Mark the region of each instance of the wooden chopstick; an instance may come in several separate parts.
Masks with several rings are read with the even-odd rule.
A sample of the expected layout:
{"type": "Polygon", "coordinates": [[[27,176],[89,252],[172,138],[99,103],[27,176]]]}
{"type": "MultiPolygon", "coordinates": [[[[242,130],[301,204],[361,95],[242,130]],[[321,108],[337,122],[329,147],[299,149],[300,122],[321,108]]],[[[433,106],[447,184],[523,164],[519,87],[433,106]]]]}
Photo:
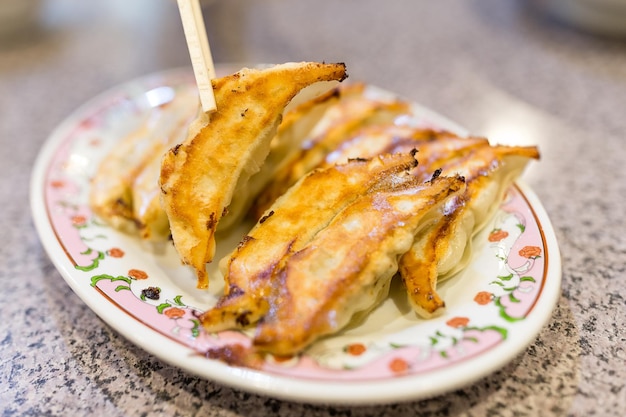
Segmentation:
{"type": "Polygon", "coordinates": [[[200,97],[200,101],[204,112],[212,112],[216,110],[216,104],[211,81],[216,75],[201,9],[199,4],[199,0],[177,0],[179,10],[188,47],[192,65],[200,97]]]}

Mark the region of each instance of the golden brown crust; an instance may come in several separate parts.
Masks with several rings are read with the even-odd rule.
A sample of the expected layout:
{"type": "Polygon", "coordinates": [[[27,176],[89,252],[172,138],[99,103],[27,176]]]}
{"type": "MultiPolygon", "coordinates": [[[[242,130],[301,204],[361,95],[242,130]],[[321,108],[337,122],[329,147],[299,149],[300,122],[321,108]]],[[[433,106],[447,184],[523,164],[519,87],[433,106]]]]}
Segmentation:
{"type": "Polygon", "coordinates": [[[409,301],[418,315],[428,318],[442,313],[446,305],[436,290],[438,282],[449,277],[464,267],[469,260],[471,253],[471,239],[480,229],[498,206],[504,192],[519,174],[529,160],[539,158],[538,150],[534,147],[519,147],[491,146],[486,142],[481,145],[467,148],[453,157],[444,154],[439,160],[434,159],[420,169],[440,169],[441,175],[462,175],[466,179],[467,187],[465,193],[446,206],[446,215],[418,236],[410,250],[401,257],[399,265],[399,271],[407,291],[409,301]]]}
{"type": "Polygon", "coordinates": [[[277,201],[228,259],[226,275],[226,294],[215,308],[203,314],[200,319],[207,330],[212,331],[242,326],[236,320],[245,312],[246,324],[259,320],[254,345],[258,349],[280,355],[295,354],[321,336],[338,331],[350,322],[354,315],[369,311],[386,296],[391,278],[397,269],[397,258],[409,249],[420,222],[426,215],[439,216],[439,209],[446,199],[461,192],[465,184],[461,178],[439,178],[426,185],[408,174],[415,166],[415,153],[379,156],[371,160],[354,159],[343,165],[313,171],[302,179],[277,201]]]}
{"type": "Polygon", "coordinates": [[[257,172],[269,149],[269,144],[280,122],[283,109],[302,88],[319,81],[342,80],[347,76],[344,64],[298,63],[289,63],[262,70],[244,69],[238,73],[212,81],[218,110],[210,116],[210,123],[206,119],[206,114],[190,131],[190,135],[182,144],[171,149],[163,158],[160,177],[162,204],[167,214],[174,243],[182,261],[195,269],[199,288],[206,288],[209,283],[204,265],[213,259],[215,248],[215,231],[224,212],[230,203],[238,182],[257,172]]]}
{"type": "Polygon", "coordinates": [[[354,160],[349,163],[311,172],[277,200],[231,254],[224,258],[220,264],[225,276],[225,296],[219,303],[217,309],[210,310],[201,318],[205,327],[214,331],[226,328],[240,327],[237,318],[245,311],[256,321],[266,313],[265,306],[256,300],[265,298],[269,293],[269,283],[275,271],[288,256],[301,249],[343,209],[358,198],[374,189],[385,187],[399,175],[403,175],[415,167],[417,163],[413,153],[379,156],[371,160],[354,160]]]}
{"type": "Polygon", "coordinates": [[[334,333],[346,326],[356,314],[370,311],[386,297],[391,279],[397,269],[397,258],[410,247],[414,234],[423,220],[429,213],[435,214],[443,202],[463,189],[463,179],[440,177],[431,184],[418,186],[415,180],[398,190],[387,189],[368,194],[342,210],[325,229],[321,231],[301,250],[293,254],[275,274],[270,299],[274,304],[257,328],[253,344],[259,349],[280,355],[297,353],[322,336],[334,333]]]}
{"type": "Polygon", "coordinates": [[[413,155],[409,154],[385,155],[378,156],[371,160],[354,160],[348,163],[310,172],[286,193],[277,200],[270,210],[249,233],[248,238],[230,255],[226,278],[229,285],[237,285],[243,288],[241,283],[268,273],[260,269],[256,269],[250,262],[258,251],[274,253],[272,264],[277,264],[286,253],[299,250],[315,233],[328,224],[338,211],[381,183],[386,183],[392,177],[415,167],[417,163],[413,155]],[[241,259],[246,259],[243,265],[241,259]]]}
{"type": "MultiPolygon", "coordinates": [[[[298,111],[288,114],[289,119],[298,118],[305,111],[323,108],[324,113],[315,126],[305,135],[300,135],[298,143],[292,143],[291,146],[294,150],[289,157],[284,159],[274,174],[272,179],[256,199],[252,214],[257,220],[271,204],[301,177],[321,164],[326,156],[357,131],[366,126],[377,124],[391,124],[395,118],[410,112],[410,105],[402,100],[375,98],[368,94],[366,86],[361,83],[337,87],[337,95],[333,95],[332,106],[321,106],[331,101],[327,99],[316,103],[311,103],[309,108],[301,107],[298,111]]],[[[385,153],[384,152],[363,156],[371,157],[385,153]]]]}
{"type": "MultiPolygon", "coordinates": [[[[343,100],[347,95],[361,94],[365,86],[361,84],[350,84],[346,86],[342,84],[312,99],[303,102],[286,112],[275,136],[272,140],[270,146],[270,152],[259,172],[251,177],[244,189],[239,189],[237,192],[250,197],[246,199],[234,198],[229,208],[229,215],[222,219],[220,226],[222,230],[227,229],[232,225],[240,222],[250,212],[250,207],[256,205],[254,210],[258,212],[254,219],[260,218],[264,209],[260,211],[259,207],[268,208],[272,201],[259,205],[258,194],[275,180],[276,172],[296,158],[301,145],[313,129],[318,125],[328,109],[336,105],[339,100],[343,100]]],[[[297,96],[312,93],[308,88],[297,96]]]]}

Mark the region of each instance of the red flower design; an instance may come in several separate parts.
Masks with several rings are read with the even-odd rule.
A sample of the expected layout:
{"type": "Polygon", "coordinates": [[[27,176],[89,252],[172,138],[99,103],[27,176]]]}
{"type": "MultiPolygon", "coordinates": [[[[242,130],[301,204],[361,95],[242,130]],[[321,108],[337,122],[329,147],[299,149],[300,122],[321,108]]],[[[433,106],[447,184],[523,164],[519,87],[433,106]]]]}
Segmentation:
{"type": "Polygon", "coordinates": [[[347,353],[354,356],[358,356],[364,353],[367,349],[365,345],[361,343],[352,343],[354,344],[347,345],[344,350],[347,353]]]}
{"type": "Polygon", "coordinates": [[[87,219],[84,215],[75,215],[71,217],[71,221],[73,225],[73,226],[78,227],[86,225],[87,219]]]}
{"type": "Polygon", "coordinates": [[[50,182],[51,187],[56,188],[61,188],[65,186],[65,182],[61,180],[54,180],[50,182]]]}
{"type": "Polygon", "coordinates": [[[162,313],[165,315],[169,318],[172,319],[177,319],[183,317],[185,314],[185,310],[177,307],[172,307],[167,309],[162,313]]]}
{"type": "Polygon", "coordinates": [[[141,270],[136,269],[132,269],[128,271],[128,276],[137,280],[143,280],[148,278],[148,274],[145,272],[141,270]]]}
{"type": "Polygon", "coordinates": [[[105,253],[110,256],[116,258],[120,258],[124,256],[124,251],[118,248],[115,247],[110,249],[105,253]]]}
{"type": "Polygon", "coordinates": [[[519,255],[526,258],[535,258],[541,255],[541,248],[540,248],[536,246],[525,246],[519,251],[519,255]]]}
{"type": "Polygon", "coordinates": [[[465,317],[457,317],[459,316],[449,319],[446,323],[447,325],[454,328],[466,327],[469,322],[469,318],[465,317]]]}
{"type": "Polygon", "coordinates": [[[397,373],[402,373],[406,372],[409,368],[409,365],[407,361],[401,358],[393,358],[389,364],[389,368],[392,372],[397,373]]]}
{"type": "Polygon", "coordinates": [[[478,292],[474,298],[475,302],[481,305],[485,305],[490,303],[491,302],[493,298],[493,294],[489,292],[483,291],[479,292],[478,292]]]}
{"type": "Polygon", "coordinates": [[[508,237],[509,233],[506,231],[499,229],[496,229],[492,230],[488,237],[488,241],[491,242],[498,242],[508,237]]]}

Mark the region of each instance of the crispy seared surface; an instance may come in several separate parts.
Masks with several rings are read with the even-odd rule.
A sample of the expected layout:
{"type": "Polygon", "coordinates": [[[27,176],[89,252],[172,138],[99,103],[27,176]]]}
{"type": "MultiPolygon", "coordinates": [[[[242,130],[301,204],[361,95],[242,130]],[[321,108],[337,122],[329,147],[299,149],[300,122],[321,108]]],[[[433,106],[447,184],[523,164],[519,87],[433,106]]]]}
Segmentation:
{"type": "Polygon", "coordinates": [[[423,219],[437,214],[439,208],[449,197],[463,191],[464,181],[457,177],[441,177],[434,181],[420,185],[415,181],[405,189],[397,190],[392,187],[363,196],[338,214],[328,226],[317,234],[309,244],[289,258],[281,269],[277,271],[270,303],[277,307],[270,310],[258,327],[253,344],[261,350],[283,355],[297,353],[322,336],[335,333],[345,327],[355,315],[371,311],[387,296],[390,282],[397,269],[397,258],[410,247],[415,233],[421,226],[423,219]]]}
{"type": "Polygon", "coordinates": [[[278,173],[277,184],[270,184],[277,189],[294,180],[306,169],[325,167],[344,162],[352,158],[366,158],[385,153],[406,152],[411,149],[417,149],[419,164],[411,173],[424,182],[438,171],[444,175],[462,175],[468,180],[468,191],[447,206],[448,213],[426,231],[422,231],[411,250],[403,256],[400,265],[400,274],[405,284],[410,303],[421,317],[430,317],[442,312],[445,304],[436,291],[437,282],[454,274],[466,265],[471,255],[471,239],[498,206],[504,191],[519,175],[529,160],[539,158],[536,147],[518,147],[492,146],[485,137],[461,137],[449,132],[396,124],[387,122],[361,126],[353,131],[345,130],[339,139],[335,139],[332,146],[317,146],[317,142],[311,146],[303,147],[297,160],[285,166],[278,173]]]}
{"type": "Polygon", "coordinates": [[[302,179],[275,203],[227,260],[226,281],[227,291],[217,307],[204,313],[200,318],[205,328],[211,331],[246,326],[260,320],[254,342],[258,349],[280,355],[295,354],[321,336],[335,332],[347,325],[355,314],[371,310],[386,296],[391,278],[397,270],[397,258],[410,248],[415,234],[426,215],[436,216],[444,201],[462,191],[465,182],[459,178],[442,178],[424,184],[407,173],[415,166],[414,153],[375,157],[372,161],[352,160],[344,165],[314,171],[302,179]]]}
{"type": "MultiPolygon", "coordinates": [[[[347,95],[359,94],[365,87],[361,84],[345,86],[341,84],[316,97],[306,100],[285,113],[276,133],[270,144],[270,152],[265,160],[258,173],[251,176],[245,189],[239,189],[238,192],[246,195],[247,199],[235,198],[229,207],[229,215],[222,219],[221,227],[227,229],[232,225],[241,221],[247,214],[251,206],[256,203],[256,211],[260,211],[256,219],[260,218],[265,208],[269,207],[274,198],[266,204],[261,211],[257,197],[262,190],[268,187],[270,183],[274,182],[277,171],[297,158],[297,151],[313,129],[321,123],[326,111],[334,106],[347,95]]],[[[308,94],[309,90],[304,90],[303,94],[308,94]]]]}
{"type": "Polygon", "coordinates": [[[536,147],[517,147],[493,146],[486,143],[470,148],[453,158],[444,157],[442,161],[433,160],[431,165],[441,170],[441,175],[461,175],[466,179],[467,185],[466,191],[460,196],[450,201],[443,216],[429,228],[420,233],[409,251],[402,256],[399,267],[401,276],[406,288],[409,301],[418,315],[427,318],[441,314],[446,306],[436,289],[438,282],[449,277],[466,266],[471,256],[471,239],[484,225],[499,205],[505,191],[519,175],[529,160],[540,158],[536,147]]]}
{"type": "MultiPolygon", "coordinates": [[[[367,94],[367,89],[365,85],[360,83],[343,86],[337,87],[333,96],[332,105],[328,106],[329,100],[312,102],[306,107],[298,109],[287,116],[289,123],[312,111],[323,112],[316,125],[307,132],[302,132],[297,136],[297,140],[290,143],[291,151],[288,157],[284,158],[276,169],[272,179],[256,199],[253,216],[258,219],[267,208],[281,195],[300,178],[323,162],[327,155],[334,150],[349,137],[366,126],[385,124],[392,124],[394,119],[411,111],[408,103],[395,99],[384,99],[367,94]]],[[[387,152],[380,152],[358,157],[373,157],[387,152]]]]}
{"type": "Polygon", "coordinates": [[[377,157],[371,160],[353,160],[349,163],[311,172],[278,199],[245,237],[236,249],[220,262],[225,278],[225,297],[217,304],[220,308],[206,314],[203,319],[204,326],[214,330],[241,326],[242,321],[241,312],[250,311],[250,317],[244,321],[254,322],[266,312],[258,309],[270,307],[258,301],[267,295],[274,272],[285,258],[300,250],[343,209],[361,196],[411,170],[418,164],[412,153],[377,157]]]}
{"type": "Polygon", "coordinates": [[[281,120],[283,109],[301,89],[318,81],[343,80],[347,76],[344,64],[298,63],[289,63],[261,70],[243,69],[238,73],[212,81],[218,110],[210,115],[204,114],[190,129],[188,138],[180,145],[171,149],[163,158],[160,177],[162,204],[167,214],[174,243],[182,261],[195,269],[199,288],[206,288],[209,283],[204,265],[213,259],[215,248],[215,234],[218,224],[228,207],[239,183],[244,182],[259,169],[269,150],[269,145],[281,120]]]}

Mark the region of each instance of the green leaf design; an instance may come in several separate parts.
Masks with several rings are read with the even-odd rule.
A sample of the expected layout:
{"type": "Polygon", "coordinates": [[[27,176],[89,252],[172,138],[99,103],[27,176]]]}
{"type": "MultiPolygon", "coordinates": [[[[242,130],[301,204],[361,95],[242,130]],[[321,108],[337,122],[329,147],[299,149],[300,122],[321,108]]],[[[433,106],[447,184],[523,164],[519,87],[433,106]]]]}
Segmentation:
{"type": "Polygon", "coordinates": [[[513,293],[510,293],[509,296],[509,300],[513,303],[519,303],[521,300],[516,297],[515,297],[513,293]]]}
{"type": "MultiPolygon", "coordinates": [[[[478,327],[469,327],[465,330],[474,330],[482,332],[487,331],[494,331],[499,332],[503,340],[506,340],[508,336],[508,330],[499,326],[491,325],[492,326],[478,327]]],[[[473,338],[476,342],[478,341],[477,338],[473,338]]]]}
{"type": "Polygon", "coordinates": [[[130,290],[132,289],[128,286],[122,285],[115,287],[115,292],[118,292],[124,290],[130,290]]]}
{"type": "Polygon", "coordinates": [[[76,204],[72,204],[68,202],[64,201],[61,201],[58,203],[60,207],[67,208],[77,211],[78,210],[78,206],[76,204]]]}
{"type": "Polygon", "coordinates": [[[520,282],[536,282],[535,278],[534,278],[531,276],[524,276],[520,278],[520,282]]]}
{"type": "Polygon", "coordinates": [[[525,231],[525,225],[520,223],[519,223],[516,225],[521,232],[522,233],[526,232],[525,231]]]}
{"type": "Polygon", "coordinates": [[[156,307],[157,311],[159,314],[163,314],[163,311],[168,308],[172,306],[170,303],[161,303],[156,307]]]}
{"type": "MultiPolygon", "coordinates": [[[[97,256],[93,259],[91,264],[89,265],[75,265],[75,269],[80,270],[84,272],[88,272],[93,270],[97,268],[99,266],[99,262],[105,258],[105,253],[103,252],[98,251],[97,256]]],[[[89,248],[85,251],[80,253],[83,255],[89,255],[93,253],[95,251],[91,248],[89,248]]]]}
{"type": "Polygon", "coordinates": [[[516,322],[524,319],[524,317],[513,317],[509,315],[506,311],[506,307],[501,303],[501,297],[497,297],[495,300],[495,304],[499,309],[499,315],[504,319],[509,322],[516,322]]]}
{"type": "Polygon", "coordinates": [[[191,331],[192,336],[195,338],[199,337],[201,329],[199,320],[193,319],[191,320],[194,325],[191,331]]]}
{"type": "Polygon", "coordinates": [[[91,221],[95,226],[106,227],[108,226],[106,222],[100,221],[96,218],[92,218],[91,221]]]}
{"type": "Polygon", "coordinates": [[[182,295],[177,295],[173,300],[176,305],[181,306],[187,306],[181,301],[182,295]]]}
{"type": "Polygon", "coordinates": [[[81,239],[85,242],[91,242],[100,239],[106,239],[107,237],[103,234],[97,234],[99,235],[95,235],[91,238],[82,237],[81,239]]]}
{"type": "Polygon", "coordinates": [[[502,281],[509,281],[515,276],[512,273],[511,274],[504,276],[498,276],[496,277],[502,281]]]}
{"type": "MultiPolygon", "coordinates": [[[[127,277],[123,276],[119,276],[115,277],[111,275],[107,274],[102,274],[98,275],[92,276],[91,281],[91,285],[92,287],[96,287],[99,281],[104,280],[110,280],[111,282],[120,281],[126,282],[129,286],[130,286],[131,282],[131,279],[127,277]]],[[[130,287],[126,288],[130,290],[130,287]]]]}
{"type": "Polygon", "coordinates": [[[487,330],[491,330],[496,331],[501,334],[503,340],[506,340],[508,336],[508,331],[506,328],[498,327],[500,326],[495,326],[491,325],[493,326],[488,326],[483,328],[483,331],[487,330]]]}

